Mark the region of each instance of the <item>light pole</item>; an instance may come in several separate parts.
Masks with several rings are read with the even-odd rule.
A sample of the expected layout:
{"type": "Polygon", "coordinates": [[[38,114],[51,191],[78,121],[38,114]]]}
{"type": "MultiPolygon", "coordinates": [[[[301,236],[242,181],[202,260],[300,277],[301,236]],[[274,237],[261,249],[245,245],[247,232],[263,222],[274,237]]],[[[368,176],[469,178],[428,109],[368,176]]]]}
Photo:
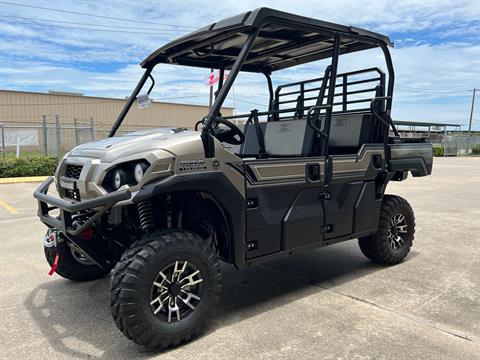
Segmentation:
{"type": "Polygon", "coordinates": [[[473,115],[475,103],[476,88],[472,88],[474,89],[468,90],[473,92],[472,99],[471,109],[469,123],[468,133],[470,136],[471,131],[473,115]]]}

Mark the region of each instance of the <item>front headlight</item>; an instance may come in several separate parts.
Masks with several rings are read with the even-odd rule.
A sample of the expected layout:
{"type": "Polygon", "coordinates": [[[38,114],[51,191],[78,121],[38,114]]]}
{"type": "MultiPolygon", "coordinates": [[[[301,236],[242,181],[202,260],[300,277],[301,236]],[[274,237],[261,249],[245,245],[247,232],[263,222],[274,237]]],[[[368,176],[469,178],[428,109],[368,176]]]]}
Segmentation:
{"type": "Polygon", "coordinates": [[[113,184],[113,189],[117,190],[123,185],[127,183],[127,176],[124,170],[122,169],[118,169],[114,171],[113,177],[113,181],[112,186],[113,184]]]}
{"type": "Polygon", "coordinates": [[[147,161],[143,160],[138,161],[132,161],[120,164],[109,170],[102,184],[104,188],[108,191],[115,191],[119,189],[125,185],[134,186],[138,184],[147,170],[150,165],[147,161]]]}
{"type": "Polygon", "coordinates": [[[140,162],[136,164],[134,168],[134,177],[138,184],[139,181],[140,182],[144,174],[148,167],[148,165],[144,162],[140,162]]]}

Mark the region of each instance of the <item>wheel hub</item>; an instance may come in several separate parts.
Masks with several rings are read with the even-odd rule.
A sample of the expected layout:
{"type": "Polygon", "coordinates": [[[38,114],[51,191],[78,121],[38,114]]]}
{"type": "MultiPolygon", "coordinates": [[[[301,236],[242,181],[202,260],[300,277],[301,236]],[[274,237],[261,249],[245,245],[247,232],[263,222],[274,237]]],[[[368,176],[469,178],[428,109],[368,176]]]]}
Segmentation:
{"type": "Polygon", "coordinates": [[[173,297],[177,297],[181,292],[181,285],[178,283],[173,283],[168,287],[170,296],[173,297]]]}
{"type": "Polygon", "coordinates": [[[399,249],[404,246],[405,242],[404,236],[407,234],[407,230],[408,226],[407,227],[406,219],[404,215],[398,213],[393,216],[389,224],[387,237],[390,243],[390,246],[395,250],[399,249]]]}
{"type": "Polygon", "coordinates": [[[154,315],[163,320],[169,323],[179,321],[190,315],[198,306],[203,289],[203,279],[200,272],[195,265],[187,261],[175,261],[161,270],[152,284],[150,300],[150,305],[154,315]]]}

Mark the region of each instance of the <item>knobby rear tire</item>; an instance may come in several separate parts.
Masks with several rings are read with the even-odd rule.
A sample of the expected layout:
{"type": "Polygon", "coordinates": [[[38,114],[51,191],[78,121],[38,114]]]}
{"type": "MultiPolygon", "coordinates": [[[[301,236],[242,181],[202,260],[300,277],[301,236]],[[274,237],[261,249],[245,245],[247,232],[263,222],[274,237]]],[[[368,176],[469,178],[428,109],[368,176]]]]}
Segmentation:
{"type": "Polygon", "coordinates": [[[382,204],[380,215],[379,226],[375,235],[359,238],[359,245],[362,252],[366,257],[377,263],[387,265],[393,265],[402,262],[408,254],[413,243],[415,231],[415,220],[413,210],[407,201],[401,197],[393,195],[385,195],[382,204]],[[399,214],[405,217],[406,233],[402,234],[403,245],[394,250],[388,237],[389,233],[389,227],[394,216],[399,214]]]}

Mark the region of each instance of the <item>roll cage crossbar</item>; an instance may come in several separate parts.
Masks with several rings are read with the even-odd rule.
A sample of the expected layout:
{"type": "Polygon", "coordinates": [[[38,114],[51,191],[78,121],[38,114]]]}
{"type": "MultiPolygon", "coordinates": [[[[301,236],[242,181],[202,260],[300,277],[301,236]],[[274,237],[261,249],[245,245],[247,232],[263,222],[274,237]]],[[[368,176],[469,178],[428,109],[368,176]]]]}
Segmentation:
{"type": "MultiPolygon", "coordinates": [[[[252,120],[266,114],[268,121],[282,120],[281,114],[292,112],[292,108],[282,110],[282,105],[296,103],[294,117],[303,117],[306,112],[317,118],[321,110],[325,110],[325,130],[328,136],[332,115],[339,106],[343,112],[349,111],[348,107],[355,104],[371,102],[369,109],[376,107],[374,118],[388,125],[386,132],[390,126],[398,137],[398,132],[390,117],[393,97],[394,75],[393,65],[388,47],[391,43],[388,37],[362,29],[335,24],[266,8],[262,8],[226,19],[194,32],[170,43],[155,51],[141,64],[146,70],[110,131],[109,136],[114,135],[156,65],[162,63],[221,69],[221,73],[216,98],[205,120],[202,135],[206,157],[214,157],[212,134],[214,122],[239,72],[246,71],[262,73],[266,76],[270,98],[267,111],[246,115],[252,120]],[[270,74],[274,71],[326,58],[331,58],[331,62],[323,78],[315,79],[279,86],[274,94],[270,74]],[[337,75],[339,55],[379,47],[384,53],[388,74],[388,81],[385,85],[385,74],[376,68],[366,69],[337,75]],[[349,90],[350,86],[379,80],[380,84],[374,89],[349,90]],[[372,90],[376,91],[374,98],[359,100],[348,100],[349,96],[362,94],[372,90]],[[369,72],[376,72],[376,78],[348,81],[350,77],[369,72]],[[283,90],[294,85],[300,85],[300,92],[281,93],[283,90]],[[317,81],[322,83],[320,88],[305,88],[308,84],[317,81]],[[227,68],[231,71],[224,82],[224,72],[227,68]],[[321,91],[318,96],[309,96],[309,92],[321,91]],[[296,100],[288,99],[288,96],[297,95],[296,100]],[[315,103],[308,106],[308,101],[317,99],[315,103]],[[341,94],[335,92],[336,88],[341,88],[341,94]],[[309,111],[313,106],[317,106],[315,111],[309,111]],[[337,79],[342,79],[341,83],[337,85],[337,79]]],[[[246,117],[237,115],[223,118],[228,119],[246,117]]],[[[323,147],[329,145],[325,141],[323,147]]]]}

